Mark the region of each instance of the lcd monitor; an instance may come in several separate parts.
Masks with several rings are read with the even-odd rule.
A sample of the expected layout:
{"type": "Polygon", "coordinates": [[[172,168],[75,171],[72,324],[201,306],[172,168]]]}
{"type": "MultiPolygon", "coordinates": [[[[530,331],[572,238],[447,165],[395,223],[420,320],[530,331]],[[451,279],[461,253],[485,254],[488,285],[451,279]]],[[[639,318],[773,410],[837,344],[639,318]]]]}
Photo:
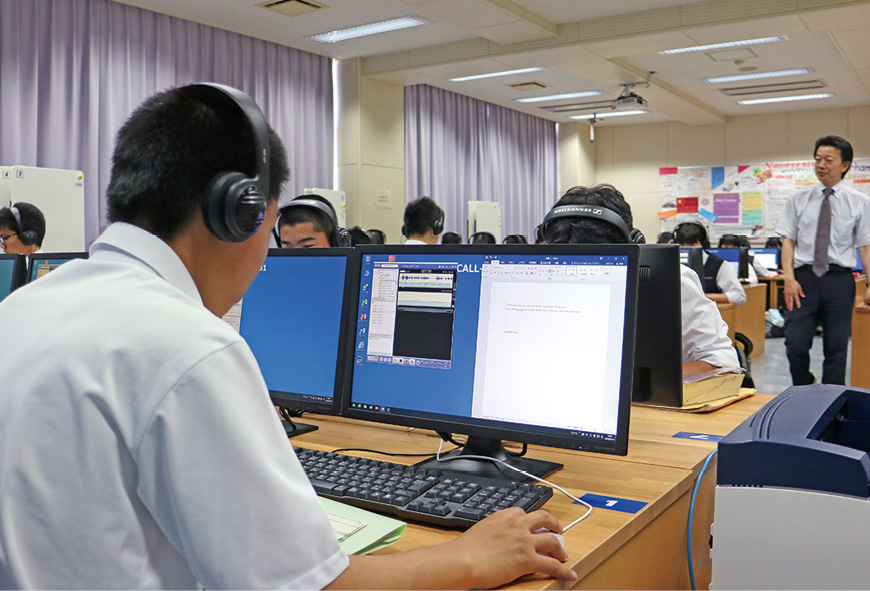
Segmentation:
{"type": "Polygon", "coordinates": [[[633,389],[632,401],[637,403],[677,407],[682,406],[682,324],[681,309],[680,248],[676,245],[642,245],[640,249],[637,315],[633,389]]]}
{"type": "Polygon", "coordinates": [[[760,262],[766,270],[775,271],[780,268],[780,249],[776,248],[758,248],[749,250],[749,255],[760,262]]]}
{"type": "Polygon", "coordinates": [[[47,274],[68,261],[75,259],[84,259],[88,258],[88,252],[65,252],[61,253],[45,253],[31,254],[29,257],[29,281],[34,281],[47,274]]]}
{"type": "Polygon", "coordinates": [[[0,254],[0,302],[4,299],[13,291],[25,283],[26,273],[26,260],[24,255],[16,254],[0,254]]]}
{"type": "Polygon", "coordinates": [[[748,279],[749,275],[748,273],[749,249],[744,247],[738,248],[725,248],[707,249],[708,253],[716,255],[725,260],[734,270],[739,279],[748,279]]]}
{"type": "Polygon", "coordinates": [[[355,283],[355,326],[349,390],[344,399],[342,415],[368,420],[468,435],[464,449],[447,458],[431,460],[423,465],[455,472],[467,472],[520,480],[519,474],[492,461],[472,459],[468,456],[496,457],[540,477],[559,468],[559,464],[506,454],[502,440],[621,455],[627,453],[636,303],[638,246],[632,245],[477,245],[445,246],[386,246],[358,248],[360,276],[355,283]]]}
{"type": "Polygon", "coordinates": [[[679,252],[680,260],[681,264],[686,265],[696,273],[702,286],[704,282],[704,271],[703,248],[699,247],[680,247],[679,252]]]}
{"type": "Polygon", "coordinates": [[[297,435],[315,428],[290,420],[304,412],[337,414],[340,409],[349,303],[349,256],[353,248],[324,248],[320,249],[271,249],[262,268],[241,301],[224,319],[236,326],[256,358],[273,401],[288,422],[285,426],[289,435],[297,435]]]}

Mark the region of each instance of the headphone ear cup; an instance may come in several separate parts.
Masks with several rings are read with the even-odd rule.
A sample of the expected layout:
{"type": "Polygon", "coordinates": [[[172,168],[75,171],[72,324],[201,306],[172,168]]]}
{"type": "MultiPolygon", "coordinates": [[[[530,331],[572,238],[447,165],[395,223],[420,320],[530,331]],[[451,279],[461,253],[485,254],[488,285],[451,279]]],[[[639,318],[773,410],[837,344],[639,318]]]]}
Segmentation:
{"type": "Polygon", "coordinates": [[[37,235],[35,231],[29,230],[18,233],[18,238],[21,243],[25,246],[31,246],[37,243],[37,235]]]}
{"type": "Polygon", "coordinates": [[[543,243],[544,241],[543,224],[540,224],[536,226],[535,231],[535,237],[536,243],[543,243]]]}
{"type": "Polygon", "coordinates": [[[266,198],[253,180],[240,172],[223,172],[214,177],[203,195],[202,207],[203,215],[206,225],[215,236],[224,242],[241,242],[251,237],[259,228],[264,220],[267,203],[266,198]]]}
{"type": "Polygon", "coordinates": [[[349,232],[346,228],[338,227],[335,234],[336,235],[335,246],[340,247],[350,247],[352,244],[351,236],[349,232]]]}
{"type": "Polygon", "coordinates": [[[442,233],[444,226],[444,214],[442,210],[439,219],[434,222],[433,227],[433,232],[436,236],[442,233]]]}
{"type": "Polygon", "coordinates": [[[633,228],[630,232],[629,236],[631,243],[638,244],[645,244],[646,242],[644,234],[637,228],[633,228]]]}
{"type": "Polygon", "coordinates": [[[401,230],[401,235],[407,237],[406,229],[406,225],[403,224],[401,230]]]}

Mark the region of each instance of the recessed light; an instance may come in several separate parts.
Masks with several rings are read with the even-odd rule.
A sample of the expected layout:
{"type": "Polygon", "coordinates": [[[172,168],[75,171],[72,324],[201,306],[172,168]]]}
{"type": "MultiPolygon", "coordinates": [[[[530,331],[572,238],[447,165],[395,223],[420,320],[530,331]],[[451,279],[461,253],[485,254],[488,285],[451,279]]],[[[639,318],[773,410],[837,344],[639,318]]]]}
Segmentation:
{"type": "Polygon", "coordinates": [[[504,71],[454,78],[448,80],[452,82],[459,82],[505,76],[541,71],[546,70],[544,67],[532,67],[528,68],[504,71]]]}
{"type": "Polygon", "coordinates": [[[778,36],[774,37],[770,37],[753,39],[722,43],[706,45],[687,47],[661,51],[657,53],[661,55],[668,55],[728,48],[729,48],[787,40],[786,36],[778,36]]]}
{"type": "Polygon", "coordinates": [[[709,78],[702,79],[706,83],[713,84],[749,80],[788,76],[805,74],[809,74],[814,71],[810,68],[801,68],[795,69],[761,72],[757,72],[749,74],[733,75],[709,78]]]}
{"type": "Polygon", "coordinates": [[[307,38],[320,43],[335,43],[350,39],[418,26],[430,23],[427,19],[414,15],[409,16],[356,26],[314,35],[307,37],[307,38]]]}
{"type": "Polygon", "coordinates": [[[589,114],[570,116],[569,118],[578,120],[608,118],[610,117],[625,116],[646,114],[650,112],[646,110],[630,110],[628,111],[617,111],[593,114],[589,114]]]}
{"type": "Polygon", "coordinates": [[[592,90],[594,91],[584,91],[571,93],[567,93],[543,96],[519,98],[520,99],[513,99],[517,102],[526,103],[530,103],[564,99],[578,98],[601,95],[604,94],[603,91],[592,90]]]}
{"type": "Polygon", "coordinates": [[[789,96],[757,99],[750,99],[738,101],[738,104],[745,105],[750,105],[783,102],[806,100],[813,100],[818,99],[831,98],[835,96],[833,93],[822,93],[818,94],[796,95],[789,96]]]}

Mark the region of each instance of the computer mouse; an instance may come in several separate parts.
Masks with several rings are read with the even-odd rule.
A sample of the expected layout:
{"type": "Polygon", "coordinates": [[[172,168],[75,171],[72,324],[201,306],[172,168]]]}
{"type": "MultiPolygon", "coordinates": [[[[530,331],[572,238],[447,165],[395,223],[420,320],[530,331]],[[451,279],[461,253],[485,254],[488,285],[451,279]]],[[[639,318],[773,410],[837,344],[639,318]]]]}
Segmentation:
{"type": "Polygon", "coordinates": [[[556,533],[544,528],[537,530],[531,533],[538,534],[549,534],[555,536],[558,540],[563,549],[565,548],[565,544],[564,537],[560,534],[556,533]]]}

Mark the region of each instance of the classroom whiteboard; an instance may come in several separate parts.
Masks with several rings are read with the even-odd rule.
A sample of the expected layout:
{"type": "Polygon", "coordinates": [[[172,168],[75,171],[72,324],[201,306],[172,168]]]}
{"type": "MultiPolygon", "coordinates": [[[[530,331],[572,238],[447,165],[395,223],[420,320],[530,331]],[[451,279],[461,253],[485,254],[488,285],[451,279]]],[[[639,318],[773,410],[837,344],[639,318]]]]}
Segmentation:
{"type": "MultiPolygon", "coordinates": [[[[740,166],[660,168],[662,191],[662,201],[660,213],[661,231],[672,231],[677,224],[686,221],[699,221],[709,228],[711,240],[727,233],[738,234],[761,238],[776,235],[774,231],[783,208],[790,195],[797,190],[817,183],[813,161],[769,162],[740,166]]],[[[855,158],[844,182],[870,197],[870,158],[855,158]]]]}

